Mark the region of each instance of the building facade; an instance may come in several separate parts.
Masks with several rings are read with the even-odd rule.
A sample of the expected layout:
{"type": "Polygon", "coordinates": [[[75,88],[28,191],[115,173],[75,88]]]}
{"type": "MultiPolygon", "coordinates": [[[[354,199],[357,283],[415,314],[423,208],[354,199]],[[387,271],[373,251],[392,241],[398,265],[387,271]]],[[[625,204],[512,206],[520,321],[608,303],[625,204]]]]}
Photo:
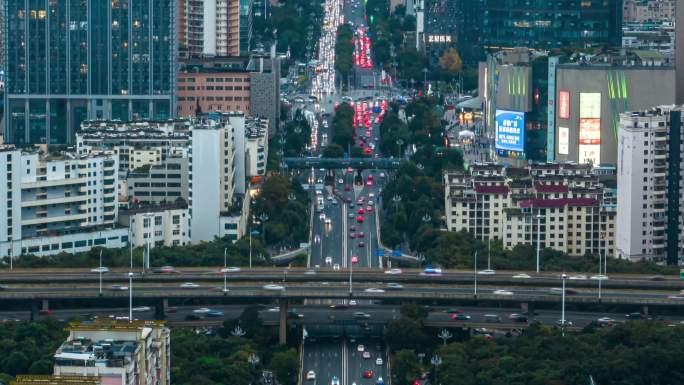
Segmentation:
{"type": "Polygon", "coordinates": [[[180,53],[183,58],[194,57],[238,56],[249,52],[252,33],[252,16],[253,0],[176,0],[179,4],[179,20],[179,26],[183,28],[179,33],[180,53]]]}
{"type": "Polygon", "coordinates": [[[155,119],[169,119],[175,112],[176,37],[176,0],[165,0],[142,2],[123,0],[104,2],[92,0],[70,0],[43,2],[28,2],[20,0],[7,0],[5,15],[12,22],[7,24],[5,53],[7,65],[7,87],[5,95],[5,134],[7,142],[16,144],[37,143],[61,144],[73,142],[74,135],[82,121],[90,119],[118,119],[122,120],[155,119]]]}
{"type": "Polygon", "coordinates": [[[681,177],[684,167],[681,154],[684,150],[682,130],[682,108],[662,107],[644,111],[621,114],[618,155],[618,220],[617,253],[618,257],[635,261],[645,260],[674,265],[682,263],[682,252],[684,248],[684,235],[681,227],[684,222],[684,196],[683,192],[684,186],[681,177]]]}
{"type": "Polygon", "coordinates": [[[7,199],[0,201],[0,222],[8,224],[0,230],[0,256],[17,256],[21,254],[49,255],[64,252],[87,251],[93,246],[112,247],[123,247],[128,240],[126,231],[117,225],[118,167],[117,159],[110,153],[105,153],[81,156],[68,153],[52,154],[43,154],[36,152],[23,152],[8,145],[2,150],[0,164],[0,179],[7,181],[0,189],[0,196],[7,199]]]}
{"type": "Polygon", "coordinates": [[[663,21],[670,22],[674,21],[676,1],[674,0],[623,0],[623,21],[627,23],[638,23],[659,22],[663,21]]]}
{"type": "Polygon", "coordinates": [[[151,205],[168,203],[172,203],[180,199],[187,202],[189,197],[189,160],[187,156],[172,156],[167,158],[159,165],[155,165],[148,168],[136,171],[128,172],[125,177],[127,184],[127,191],[120,191],[120,200],[124,200],[132,205],[151,205]]]}
{"type": "Polygon", "coordinates": [[[190,220],[187,204],[183,202],[181,203],[145,206],[143,205],[137,206],[120,212],[119,219],[119,223],[124,226],[130,227],[130,238],[134,247],[148,247],[146,248],[184,246],[190,244],[190,230],[189,226],[190,220]]]}
{"type": "Polygon", "coordinates": [[[54,355],[53,374],[59,376],[67,376],[100,377],[102,384],[119,385],[171,385],[171,370],[170,331],[162,321],[130,321],[121,322],[101,320],[87,323],[70,323],[68,337],[57,350],[54,355]]]}
{"type": "Polygon", "coordinates": [[[523,169],[507,168],[498,164],[474,164],[468,172],[445,172],[445,202],[447,226],[450,231],[466,231],[483,240],[488,239],[501,241],[507,250],[519,244],[530,245],[541,248],[549,248],[575,256],[591,254],[614,255],[615,211],[614,193],[599,183],[598,176],[592,174],[590,165],[544,163],[531,165],[523,169]]]}

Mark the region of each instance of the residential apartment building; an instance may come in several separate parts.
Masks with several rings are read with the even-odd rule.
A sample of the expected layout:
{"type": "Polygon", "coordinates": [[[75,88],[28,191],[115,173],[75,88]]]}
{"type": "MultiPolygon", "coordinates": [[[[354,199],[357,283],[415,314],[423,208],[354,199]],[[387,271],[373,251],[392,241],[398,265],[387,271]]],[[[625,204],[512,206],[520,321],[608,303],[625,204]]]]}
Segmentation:
{"type": "Polygon", "coordinates": [[[252,10],[253,0],[176,0],[179,4],[179,33],[180,53],[182,57],[238,56],[249,52],[252,33],[252,10]]]}
{"type": "Polygon", "coordinates": [[[171,203],[181,199],[187,203],[189,196],[189,160],[187,156],[172,156],[167,158],[159,165],[155,165],[148,168],[126,173],[127,191],[120,191],[120,196],[132,205],[150,205],[167,203],[171,203]]]}
{"type": "Polygon", "coordinates": [[[100,378],[103,384],[116,385],[171,385],[171,372],[170,331],[162,321],[142,321],[120,322],[104,320],[97,320],[89,323],[70,323],[68,328],[69,334],[67,338],[54,354],[53,374],[59,376],[78,376],[100,378]]]}
{"type": "Polygon", "coordinates": [[[674,265],[682,263],[682,252],[684,248],[684,237],[682,228],[684,223],[683,183],[681,179],[684,168],[682,153],[684,151],[682,129],[682,107],[660,107],[649,110],[622,114],[620,122],[618,157],[618,193],[617,197],[618,217],[618,234],[616,242],[617,257],[634,261],[647,260],[674,265]]]}
{"type": "Polygon", "coordinates": [[[201,124],[195,125],[192,131],[192,140],[190,156],[190,189],[191,241],[197,243],[204,241],[210,241],[219,235],[221,218],[229,215],[235,204],[234,200],[235,184],[235,147],[234,130],[228,121],[207,120],[201,124]]]}
{"type": "Polygon", "coordinates": [[[531,164],[525,168],[508,168],[499,164],[475,164],[466,172],[448,172],[444,174],[445,192],[445,202],[447,226],[450,231],[467,231],[479,239],[501,240],[505,249],[510,249],[519,244],[524,244],[557,250],[576,256],[591,254],[614,255],[615,221],[616,212],[613,192],[601,184],[598,176],[591,173],[591,166],[586,164],[560,163],[531,164]]]}
{"type": "Polygon", "coordinates": [[[163,246],[168,247],[190,245],[190,218],[187,204],[184,201],[179,203],[152,205],[147,206],[143,205],[136,206],[127,210],[122,210],[119,215],[119,224],[130,227],[130,238],[134,247],[146,247],[150,248],[163,246]]]}
{"type": "Polygon", "coordinates": [[[117,158],[111,153],[94,153],[90,155],[78,155],[70,153],[55,153],[23,152],[11,146],[1,146],[0,151],[0,180],[6,181],[0,188],[0,222],[7,225],[0,227],[0,256],[17,256],[21,254],[49,255],[66,252],[88,251],[92,246],[113,247],[122,247],[128,242],[127,231],[117,225],[118,208],[117,203],[118,165],[117,158]]]}
{"type": "Polygon", "coordinates": [[[144,119],[169,119],[175,115],[175,85],[177,49],[176,13],[178,0],[159,0],[132,4],[128,1],[70,0],[31,2],[20,0],[9,0],[4,2],[7,20],[4,52],[6,61],[7,85],[5,95],[5,110],[4,131],[7,142],[17,144],[45,143],[54,144],[73,143],[74,135],[82,121],[90,119],[117,119],[125,121],[144,119]]]}
{"type": "Polygon", "coordinates": [[[264,176],[266,172],[266,167],[268,152],[268,119],[253,118],[248,121],[245,134],[246,141],[245,146],[245,173],[247,178],[258,176],[264,176]]]}
{"type": "Polygon", "coordinates": [[[676,1],[674,0],[623,0],[623,21],[627,23],[642,23],[666,21],[673,22],[674,20],[676,1]]]}
{"type": "Polygon", "coordinates": [[[219,57],[203,59],[189,59],[182,62],[178,75],[177,94],[177,116],[191,117],[200,115],[207,112],[241,111],[248,115],[263,117],[269,120],[269,137],[273,135],[279,126],[280,118],[280,60],[272,49],[271,54],[255,54],[249,57],[219,57]]]}

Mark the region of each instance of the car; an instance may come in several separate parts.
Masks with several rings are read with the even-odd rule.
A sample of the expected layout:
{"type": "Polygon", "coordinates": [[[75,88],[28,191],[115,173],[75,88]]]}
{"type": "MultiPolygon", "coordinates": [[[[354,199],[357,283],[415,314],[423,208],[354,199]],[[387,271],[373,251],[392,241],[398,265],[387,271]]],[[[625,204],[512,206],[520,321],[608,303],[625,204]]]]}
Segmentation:
{"type": "Polygon", "coordinates": [[[527,279],[532,277],[528,274],[524,273],[518,273],[520,274],[513,275],[512,278],[517,279],[527,279]]]}
{"type": "Polygon", "coordinates": [[[177,273],[177,270],[172,266],[170,266],[166,265],[168,266],[164,266],[157,268],[156,267],[153,271],[153,273],[158,274],[168,274],[177,273]]]}
{"type": "Polygon", "coordinates": [[[371,370],[364,370],[362,374],[362,377],[368,379],[373,378],[374,374],[375,373],[371,370]]]}
{"type": "MultiPolygon", "coordinates": [[[[561,288],[556,288],[558,287],[554,288],[551,288],[550,290],[550,294],[559,295],[563,294],[563,289],[561,288]]],[[[565,290],[565,294],[568,295],[574,295],[578,293],[577,290],[575,290],[570,288],[566,288],[565,290]]]]}
{"type": "Polygon", "coordinates": [[[376,360],[376,365],[383,365],[383,363],[384,363],[382,358],[381,357],[377,357],[376,360]]]}
{"type": "Polygon", "coordinates": [[[52,315],[53,313],[54,312],[50,309],[43,309],[39,310],[39,315],[48,316],[52,315]]]}
{"type": "Polygon", "coordinates": [[[373,210],[372,206],[367,206],[365,210],[367,214],[368,213],[369,213],[373,211],[373,210]]]}
{"type": "Polygon", "coordinates": [[[648,317],[647,315],[637,312],[631,312],[633,313],[626,314],[625,317],[626,319],[631,320],[638,320],[647,319],[648,317]]]}
{"type": "Polygon", "coordinates": [[[591,279],[594,280],[607,280],[609,279],[608,276],[601,274],[597,275],[591,276],[591,279]]]}
{"type": "Polygon", "coordinates": [[[309,370],[306,375],[306,380],[309,381],[314,380],[316,379],[316,375],[314,371],[313,370],[309,370]]]}
{"type": "Polygon", "coordinates": [[[232,266],[234,267],[229,267],[223,268],[219,271],[222,273],[234,273],[242,271],[240,267],[236,267],[232,266]]]}
{"type": "Polygon", "coordinates": [[[357,223],[363,223],[364,221],[364,217],[361,215],[357,216],[356,219],[357,223]]]}
{"type": "Polygon", "coordinates": [[[526,323],[528,321],[528,317],[525,315],[517,313],[513,313],[509,315],[509,320],[513,321],[514,322],[526,323]]]}
{"type": "Polygon", "coordinates": [[[450,314],[456,314],[463,313],[463,311],[459,309],[455,308],[448,308],[444,310],[445,313],[450,314]]]}
{"type": "Polygon", "coordinates": [[[422,274],[425,275],[441,275],[442,273],[442,269],[440,268],[427,267],[423,270],[422,274]]]}
{"type": "Polygon", "coordinates": [[[402,274],[402,270],[398,268],[393,268],[391,269],[385,270],[385,274],[396,275],[402,274]]]}
{"type": "Polygon", "coordinates": [[[489,322],[500,323],[501,321],[501,317],[495,314],[485,314],[484,316],[484,320],[485,322],[489,322]]]}
{"type": "Polygon", "coordinates": [[[153,310],[148,306],[139,306],[137,307],[133,307],[131,310],[134,312],[145,312],[153,310]]]}
{"type": "Polygon", "coordinates": [[[371,315],[367,313],[358,311],[353,313],[353,317],[357,319],[366,319],[371,318],[371,315]]]}
{"type": "Polygon", "coordinates": [[[340,381],[338,377],[337,376],[333,376],[331,381],[331,385],[340,385],[340,381]]]}
{"type": "Polygon", "coordinates": [[[357,256],[352,256],[351,260],[352,264],[354,264],[358,263],[359,260],[357,256]]]}
{"type": "Polygon", "coordinates": [[[365,238],[365,234],[362,232],[358,232],[356,235],[357,238],[365,238]]]}
{"type": "Polygon", "coordinates": [[[466,321],[471,319],[471,316],[463,313],[458,313],[460,314],[452,314],[451,317],[452,319],[460,321],[466,321]]]}
{"type": "Polygon", "coordinates": [[[564,320],[560,319],[562,320],[558,320],[554,323],[558,326],[573,326],[573,322],[566,319],[567,320],[564,320]]]}
{"type": "Polygon", "coordinates": [[[98,267],[90,270],[92,271],[90,272],[99,273],[105,273],[109,272],[109,268],[105,267],[98,267]]]}
{"type": "Polygon", "coordinates": [[[365,359],[370,359],[371,357],[371,356],[370,352],[366,351],[365,350],[362,354],[362,357],[365,359]]]}
{"type": "Polygon", "coordinates": [[[352,219],[354,218],[354,214],[355,213],[351,212],[348,214],[348,218],[352,219]]]}
{"type": "Polygon", "coordinates": [[[478,272],[479,275],[494,275],[496,274],[495,270],[491,269],[486,269],[478,272]]]}
{"type": "Polygon", "coordinates": [[[205,314],[211,311],[211,309],[210,308],[202,307],[201,308],[195,309],[192,312],[195,314],[205,314]]]}
{"type": "Polygon", "coordinates": [[[376,385],[385,385],[385,383],[382,377],[379,377],[376,383],[376,385]]]}
{"type": "Polygon", "coordinates": [[[585,275],[575,275],[571,276],[567,279],[574,280],[586,280],[587,278],[587,276],[585,275]]]}
{"type": "Polygon", "coordinates": [[[327,218],[326,217],[325,213],[321,213],[319,216],[319,218],[322,222],[323,221],[327,218]]]}
{"type": "Polygon", "coordinates": [[[390,290],[400,290],[404,288],[403,285],[402,285],[398,283],[390,282],[391,283],[387,283],[387,289],[390,290]]]}
{"type": "Polygon", "coordinates": [[[345,181],[341,178],[339,178],[338,181],[339,184],[343,184],[344,182],[345,181]]]}
{"type": "Polygon", "coordinates": [[[190,321],[196,321],[204,319],[199,315],[195,314],[188,314],[185,316],[185,320],[190,321]]]}
{"type": "Polygon", "coordinates": [[[267,284],[263,286],[264,291],[265,290],[274,291],[280,291],[285,290],[285,287],[281,285],[273,284],[267,284]]]}
{"type": "Polygon", "coordinates": [[[337,264],[333,264],[333,270],[340,270],[340,265],[336,263],[337,264]]]}
{"type": "Polygon", "coordinates": [[[598,326],[603,327],[612,326],[615,324],[615,320],[609,317],[600,317],[602,318],[598,318],[597,321],[598,326]]]}
{"type": "Polygon", "coordinates": [[[665,281],[665,277],[662,275],[656,275],[651,277],[650,276],[649,280],[654,281],[665,281]]]}
{"type": "Polygon", "coordinates": [[[365,346],[363,344],[359,344],[358,346],[357,344],[357,350],[358,352],[362,352],[365,351],[365,346]]]}
{"type": "Polygon", "coordinates": [[[383,289],[375,288],[368,288],[363,291],[370,293],[384,293],[385,291],[383,289]]]}
{"type": "Polygon", "coordinates": [[[358,212],[356,213],[361,215],[365,213],[365,212],[363,208],[360,208],[356,211],[358,212]]]}
{"type": "Polygon", "coordinates": [[[349,302],[349,306],[356,306],[357,304],[356,300],[350,300],[349,302]]]}
{"type": "Polygon", "coordinates": [[[326,218],[324,221],[324,222],[326,225],[330,225],[331,224],[331,220],[330,218],[326,218]]]}
{"type": "Polygon", "coordinates": [[[210,310],[210,311],[206,313],[206,317],[222,317],[224,316],[224,312],[217,310],[210,310]]]}
{"type": "Polygon", "coordinates": [[[358,243],[358,247],[362,248],[365,247],[365,242],[361,241],[359,242],[358,243]]]}
{"type": "Polygon", "coordinates": [[[110,290],[115,291],[126,291],[128,290],[128,286],[117,284],[113,284],[112,286],[111,284],[110,290]]]}
{"type": "Polygon", "coordinates": [[[366,203],[370,206],[373,206],[374,205],[374,201],[372,200],[370,200],[366,203]]]}
{"type": "Polygon", "coordinates": [[[0,291],[7,290],[10,288],[6,285],[0,284],[0,291]]]}
{"type": "Polygon", "coordinates": [[[180,285],[181,288],[189,288],[193,289],[196,288],[200,288],[200,285],[192,282],[185,282],[180,285]]]}
{"type": "Polygon", "coordinates": [[[499,289],[492,292],[496,295],[500,295],[511,296],[515,294],[511,291],[502,289],[499,289]]]}
{"type": "Polygon", "coordinates": [[[332,258],[331,256],[327,256],[325,259],[325,264],[327,265],[331,265],[332,263],[332,258]]]}

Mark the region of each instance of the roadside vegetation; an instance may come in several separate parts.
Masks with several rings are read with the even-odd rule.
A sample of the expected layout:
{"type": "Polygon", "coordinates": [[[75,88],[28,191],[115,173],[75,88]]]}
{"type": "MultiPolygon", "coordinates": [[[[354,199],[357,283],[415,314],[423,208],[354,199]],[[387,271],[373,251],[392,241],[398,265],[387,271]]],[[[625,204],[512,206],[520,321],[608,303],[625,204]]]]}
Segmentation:
{"type": "Polygon", "coordinates": [[[354,37],[351,27],[347,24],[343,24],[338,27],[335,46],[335,68],[341,75],[342,84],[343,90],[347,88],[350,72],[353,66],[354,37]]]}

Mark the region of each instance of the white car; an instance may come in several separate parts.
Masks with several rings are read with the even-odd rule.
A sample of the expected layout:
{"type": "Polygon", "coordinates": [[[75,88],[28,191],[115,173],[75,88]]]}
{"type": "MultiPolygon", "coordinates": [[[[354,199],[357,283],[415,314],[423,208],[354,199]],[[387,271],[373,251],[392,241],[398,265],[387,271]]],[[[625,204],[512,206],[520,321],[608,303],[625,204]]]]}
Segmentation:
{"type": "Polygon", "coordinates": [[[379,356],[376,360],[376,365],[383,365],[383,359],[380,357],[379,356]]]}
{"type": "Polygon", "coordinates": [[[327,256],[325,259],[325,264],[327,265],[331,265],[332,263],[332,258],[331,256],[327,256]]]}
{"type": "Polygon", "coordinates": [[[365,349],[364,345],[360,344],[357,347],[357,351],[359,352],[363,352],[365,349]]]}
{"type": "Polygon", "coordinates": [[[314,380],[316,379],[316,375],[314,371],[313,370],[309,370],[306,375],[306,380],[314,380]]]}
{"type": "Polygon", "coordinates": [[[264,285],[263,288],[265,290],[276,291],[280,291],[285,290],[285,287],[281,285],[273,284],[266,284],[268,285],[264,285]]]}
{"type": "Polygon", "coordinates": [[[151,307],[147,306],[141,306],[137,307],[133,307],[131,310],[134,312],[142,312],[151,311],[151,307]]]}
{"type": "Polygon", "coordinates": [[[499,289],[500,290],[497,290],[493,291],[493,294],[498,295],[512,296],[514,294],[512,291],[499,289]]]}
{"type": "Polygon", "coordinates": [[[336,264],[333,265],[333,270],[340,270],[340,265],[336,263],[336,264]]]}
{"type": "Polygon", "coordinates": [[[568,277],[570,278],[568,279],[572,280],[586,280],[587,278],[587,276],[585,275],[576,275],[568,277]]]}
{"type": "Polygon", "coordinates": [[[368,288],[364,290],[366,291],[364,292],[371,293],[382,293],[386,292],[382,289],[376,288],[368,288]]]}
{"type": "Polygon", "coordinates": [[[393,268],[391,269],[387,270],[386,269],[385,274],[397,275],[402,273],[402,270],[398,268],[393,268]]]}
{"type": "Polygon", "coordinates": [[[591,279],[594,280],[608,280],[608,276],[601,274],[599,275],[591,276],[591,279]]]}
{"type": "Polygon", "coordinates": [[[231,273],[240,272],[241,270],[241,268],[239,267],[225,267],[227,268],[222,268],[221,271],[223,273],[231,273]]]}
{"type": "Polygon", "coordinates": [[[203,307],[193,310],[194,315],[195,314],[205,314],[211,311],[211,309],[204,307],[203,307]]]}
{"type": "Polygon", "coordinates": [[[326,216],[325,213],[321,213],[319,216],[319,218],[321,221],[325,221],[326,220],[326,216]]]}
{"type": "Polygon", "coordinates": [[[91,268],[91,272],[98,273],[105,273],[109,272],[109,269],[106,267],[100,267],[92,269],[91,268]]]}
{"type": "Polygon", "coordinates": [[[331,385],[340,385],[340,381],[338,377],[337,376],[333,376],[331,383],[331,385]]]}
{"type": "Polygon", "coordinates": [[[374,205],[374,201],[372,200],[370,200],[366,203],[370,206],[373,206],[374,205]]]}
{"type": "Polygon", "coordinates": [[[356,300],[350,300],[349,302],[349,306],[356,306],[357,304],[356,300]]]}
{"type": "Polygon", "coordinates": [[[366,351],[364,351],[362,355],[363,358],[366,359],[370,359],[371,357],[371,356],[370,352],[366,351]]]}
{"type": "Polygon", "coordinates": [[[524,273],[520,273],[515,275],[511,278],[520,279],[527,279],[532,277],[528,274],[524,273]]]}
{"type": "Polygon", "coordinates": [[[326,225],[330,225],[331,223],[331,219],[329,218],[325,218],[324,222],[326,225]]]}
{"type": "Polygon", "coordinates": [[[195,283],[189,282],[187,282],[180,285],[181,288],[200,288],[200,285],[195,283]]]}
{"type": "Polygon", "coordinates": [[[314,243],[318,244],[318,242],[319,244],[321,240],[319,235],[315,235],[314,239],[314,243]]]}
{"type": "Polygon", "coordinates": [[[388,290],[400,290],[404,288],[403,284],[392,282],[386,284],[388,290]]]}
{"type": "Polygon", "coordinates": [[[491,269],[486,269],[478,272],[479,275],[494,275],[496,274],[495,270],[491,269]]]}

